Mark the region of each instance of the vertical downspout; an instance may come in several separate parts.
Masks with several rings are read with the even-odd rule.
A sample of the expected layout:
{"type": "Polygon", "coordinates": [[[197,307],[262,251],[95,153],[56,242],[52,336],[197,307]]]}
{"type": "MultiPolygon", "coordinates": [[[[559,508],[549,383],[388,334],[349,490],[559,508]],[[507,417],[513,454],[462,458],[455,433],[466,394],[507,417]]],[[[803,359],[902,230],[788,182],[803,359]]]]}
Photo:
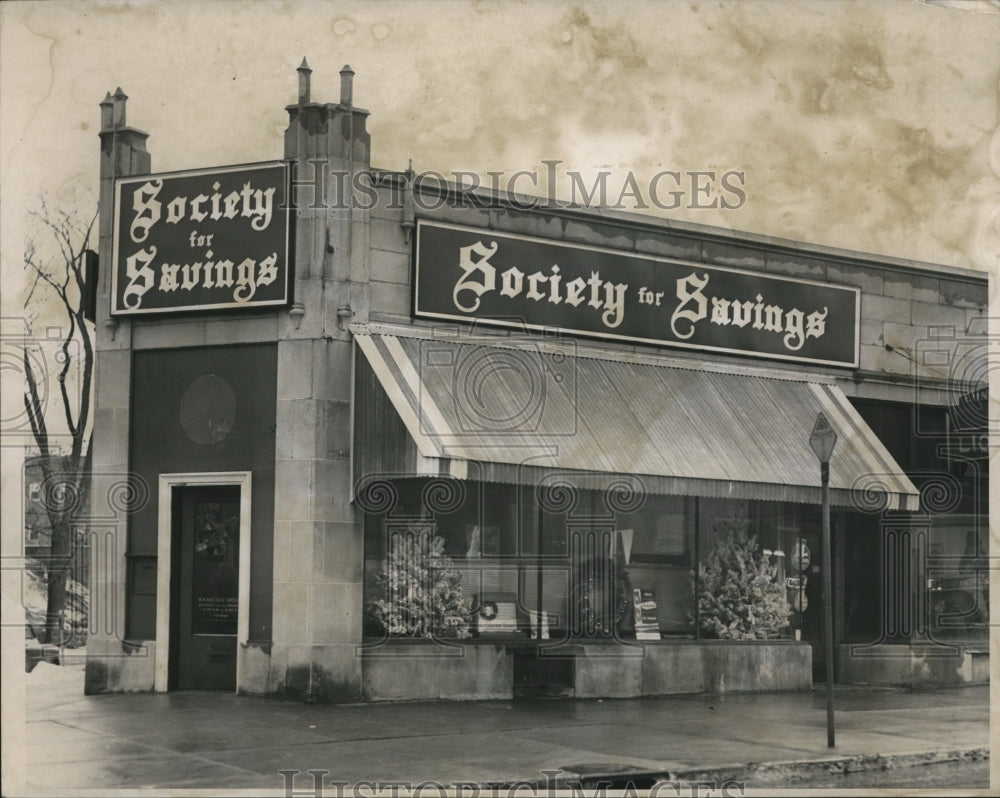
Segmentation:
{"type": "Polygon", "coordinates": [[[542,560],[543,532],[543,511],[542,504],[539,500],[538,505],[538,530],[536,554],[536,567],[537,571],[536,578],[536,628],[537,640],[541,640],[543,601],[542,595],[543,585],[542,560]]]}
{"type": "Polygon", "coordinates": [[[695,525],[694,546],[694,607],[695,639],[700,641],[700,624],[699,595],[700,581],[699,577],[700,559],[700,497],[694,496],[694,521],[695,525]]]}
{"type": "MultiPolygon", "coordinates": [[[[349,284],[353,285],[354,274],[353,249],[353,235],[354,213],[353,197],[354,191],[354,144],[352,99],[353,95],[352,82],[354,73],[348,64],[340,71],[341,83],[340,105],[347,110],[348,118],[348,178],[349,182],[347,216],[347,251],[349,284]]],[[[351,298],[349,294],[348,301],[349,306],[351,298]]]]}

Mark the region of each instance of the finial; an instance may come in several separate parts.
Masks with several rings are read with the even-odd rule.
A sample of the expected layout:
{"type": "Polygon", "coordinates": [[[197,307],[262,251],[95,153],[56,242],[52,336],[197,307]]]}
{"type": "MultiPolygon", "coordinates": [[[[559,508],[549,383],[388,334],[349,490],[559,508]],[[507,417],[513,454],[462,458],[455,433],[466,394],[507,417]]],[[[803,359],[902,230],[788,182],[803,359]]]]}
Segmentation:
{"type": "Polygon", "coordinates": [[[341,91],[340,104],[346,106],[352,106],[352,84],[354,73],[349,65],[345,65],[340,72],[341,80],[341,91]]]}
{"type": "Polygon", "coordinates": [[[304,56],[302,62],[297,70],[299,79],[298,92],[298,101],[300,105],[310,101],[311,70],[304,56]]]}
{"type": "Polygon", "coordinates": [[[111,92],[107,92],[105,98],[100,102],[101,114],[101,126],[102,130],[107,130],[112,127],[113,119],[113,109],[114,101],[110,93],[111,92]]]}
{"type": "Polygon", "coordinates": [[[124,127],[126,122],[126,102],[128,98],[119,85],[112,98],[113,104],[112,125],[115,127],[124,127]]]}

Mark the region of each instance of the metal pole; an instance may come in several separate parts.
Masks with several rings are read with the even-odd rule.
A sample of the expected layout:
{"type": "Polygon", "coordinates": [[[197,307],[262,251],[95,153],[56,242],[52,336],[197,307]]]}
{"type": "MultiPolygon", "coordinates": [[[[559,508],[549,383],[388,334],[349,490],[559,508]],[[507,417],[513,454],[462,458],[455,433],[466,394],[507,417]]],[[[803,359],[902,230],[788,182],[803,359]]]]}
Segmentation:
{"type": "MultiPolygon", "coordinates": [[[[803,609],[804,583],[806,576],[807,569],[803,567],[799,569],[798,580],[798,623],[799,639],[801,639],[804,633],[803,609]]],[[[799,565],[802,566],[802,562],[801,556],[803,549],[804,538],[798,537],[795,545],[800,553],[799,565]]]]}
{"type": "Polygon", "coordinates": [[[833,748],[835,744],[834,713],[833,650],[832,603],[832,568],[829,491],[829,462],[821,462],[823,562],[823,588],[826,686],[826,700],[828,747],[833,748]]]}

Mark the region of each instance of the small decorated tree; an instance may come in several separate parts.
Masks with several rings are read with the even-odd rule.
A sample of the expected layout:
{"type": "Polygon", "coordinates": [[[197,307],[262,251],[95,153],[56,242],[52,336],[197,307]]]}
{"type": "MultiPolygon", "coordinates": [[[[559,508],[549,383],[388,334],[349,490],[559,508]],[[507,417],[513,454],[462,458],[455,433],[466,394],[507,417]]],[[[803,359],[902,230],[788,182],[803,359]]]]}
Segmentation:
{"type": "Polygon", "coordinates": [[[461,573],[454,569],[452,561],[444,552],[445,539],[434,534],[431,527],[423,526],[416,529],[394,531],[391,535],[385,564],[376,578],[376,593],[379,597],[368,603],[368,614],[390,637],[448,638],[468,638],[471,603],[463,594],[461,573]]]}
{"type": "Polygon", "coordinates": [[[717,541],[714,548],[699,566],[697,581],[692,573],[692,591],[698,607],[697,619],[702,632],[712,637],[737,640],[775,638],[788,624],[789,608],[784,587],[775,581],[776,567],[760,549],[755,537],[747,534],[747,520],[736,520],[721,523],[716,527],[717,541]]]}

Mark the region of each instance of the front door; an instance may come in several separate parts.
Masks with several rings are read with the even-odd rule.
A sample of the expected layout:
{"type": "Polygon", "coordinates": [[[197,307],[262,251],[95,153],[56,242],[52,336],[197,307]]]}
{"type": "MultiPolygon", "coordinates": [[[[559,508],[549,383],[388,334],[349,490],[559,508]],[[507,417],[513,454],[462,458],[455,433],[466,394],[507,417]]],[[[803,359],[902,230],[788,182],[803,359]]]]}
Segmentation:
{"type": "Polygon", "coordinates": [[[236,486],[185,487],[174,488],[173,513],[173,606],[171,630],[171,684],[178,689],[236,690],[236,657],[239,607],[238,586],[240,515],[240,489],[236,486]]]}

